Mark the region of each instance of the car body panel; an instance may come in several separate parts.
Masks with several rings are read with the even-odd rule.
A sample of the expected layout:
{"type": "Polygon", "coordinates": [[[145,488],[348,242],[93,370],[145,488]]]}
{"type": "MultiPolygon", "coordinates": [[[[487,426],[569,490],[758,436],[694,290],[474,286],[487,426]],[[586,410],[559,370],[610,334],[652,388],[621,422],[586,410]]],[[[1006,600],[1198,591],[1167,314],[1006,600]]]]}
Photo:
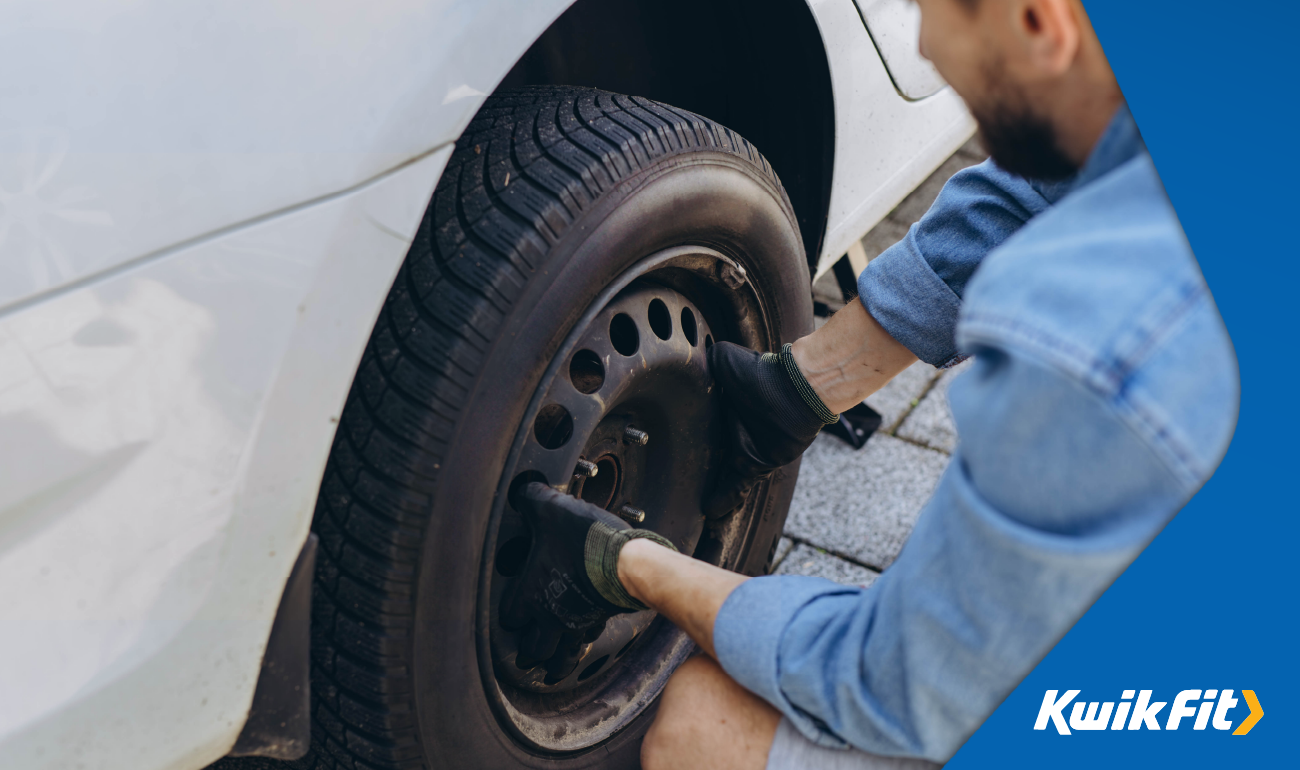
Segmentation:
{"type": "MultiPolygon", "coordinates": [[[[199,768],[229,751],[246,717],[279,595],[308,529],[335,426],[365,342],[455,140],[499,80],[568,3],[563,0],[422,0],[229,2],[199,6],[142,0],[43,2],[20,0],[6,5],[0,52],[0,309],[0,586],[0,755],[8,767],[199,768]]],[[[826,269],[969,135],[972,124],[950,90],[911,102],[897,92],[851,0],[811,0],[832,71],[836,116],[834,180],[819,270],[826,269]]]]}
{"type": "Polygon", "coordinates": [[[898,91],[908,99],[920,99],[933,95],[945,87],[946,83],[932,64],[921,55],[919,43],[921,16],[919,5],[909,0],[854,0],[898,91]]]}
{"type": "Polygon", "coordinates": [[[569,4],[564,0],[386,0],[354,1],[236,0],[201,5],[154,0],[15,1],[6,4],[0,38],[0,89],[5,107],[0,116],[0,307],[90,278],[103,271],[361,184],[458,136],[485,98],[522,52],[569,4]]]}
{"type": "Polygon", "coordinates": [[[974,132],[974,124],[960,98],[949,87],[919,101],[905,99],[895,88],[852,0],[811,0],[810,5],[826,46],[834,94],[836,131],[833,180],[826,234],[814,273],[819,276],[827,271],[849,248],[889,212],[974,132]]]}
{"type": "Polygon", "coordinates": [[[0,621],[0,763],[7,767],[149,768],[200,767],[228,751],[245,719],[281,590],[308,531],[330,441],[364,345],[450,151],[448,145],[356,189],[0,316],[0,432],[5,438],[0,480],[0,621]]]}

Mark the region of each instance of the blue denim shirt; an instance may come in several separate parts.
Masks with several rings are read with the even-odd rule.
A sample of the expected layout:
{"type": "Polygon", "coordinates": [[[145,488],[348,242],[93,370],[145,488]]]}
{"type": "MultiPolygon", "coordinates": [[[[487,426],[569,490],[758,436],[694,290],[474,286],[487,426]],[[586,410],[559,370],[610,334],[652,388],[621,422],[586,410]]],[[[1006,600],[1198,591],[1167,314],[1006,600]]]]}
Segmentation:
{"type": "Polygon", "coordinates": [[[976,363],[950,387],[949,400],[961,443],[897,561],[867,590],[800,576],[761,577],[745,582],[728,597],[714,624],[714,641],[720,663],[731,676],[781,710],[805,735],[824,745],[851,745],[878,754],[946,761],[1210,476],[1227,448],[1236,420],[1239,386],[1232,345],[1131,117],[1121,108],[1076,179],[1057,185],[1033,184],[986,163],[956,174],[909,236],[874,260],[860,278],[861,301],[887,330],[924,360],[941,366],[972,354],[976,363]]]}

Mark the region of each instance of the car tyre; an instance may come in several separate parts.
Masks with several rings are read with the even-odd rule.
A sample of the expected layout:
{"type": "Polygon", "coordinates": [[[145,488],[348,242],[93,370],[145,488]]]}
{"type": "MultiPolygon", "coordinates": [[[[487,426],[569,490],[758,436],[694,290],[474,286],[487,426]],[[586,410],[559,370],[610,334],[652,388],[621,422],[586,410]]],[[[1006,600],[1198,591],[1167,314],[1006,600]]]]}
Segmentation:
{"type": "MultiPolygon", "coordinates": [[[[654,705],[628,707],[613,728],[558,744],[513,722],[494,685],[485,597],[492,579],[496,529],[510,508],[505,500],[544,387],[568,359],[577,332],[612,302],[650,291],[693,311],[688,330],[711,329],[694,356],[716,337],[770,350],[812,331],[809,273],[794,212],[773,169],[750,143],[714,121],[650,100],[573,87],[534,87],[490,96],[458,143],[377,321],[351,388],[323,478],[312,529],[321,537],[313,599],[312,656],[313,746],[302,766],[326,768],[635,768],[654,705]]],[[[720,524],[700,525],[681,536],[698,556],[749,574],[762,574],[781,532],[797,473],[797,463],[755,488],[746,508],[720,524]]],[[[714,427],[691,439],[696,454],[692,496],[716,463],[725,434],[714,427]]],[[[674,663],[690,651],[677,644],[674,663]]]]}

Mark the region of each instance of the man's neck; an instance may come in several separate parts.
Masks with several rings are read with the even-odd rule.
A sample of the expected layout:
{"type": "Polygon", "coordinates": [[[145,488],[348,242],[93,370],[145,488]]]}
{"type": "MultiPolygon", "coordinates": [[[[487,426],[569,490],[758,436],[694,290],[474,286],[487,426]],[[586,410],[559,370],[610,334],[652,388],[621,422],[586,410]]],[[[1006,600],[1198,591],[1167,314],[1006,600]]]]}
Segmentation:
{"type": "Polygon", "coordinates": [[[1052,85],[1049,102],[1059,149],[1078,166],[1082,167],[1107,128],[1123,101],[1123,96],[1098,41],[1094,37],[1080,49],[1074,65],[1062,78],[1052,85]]]}

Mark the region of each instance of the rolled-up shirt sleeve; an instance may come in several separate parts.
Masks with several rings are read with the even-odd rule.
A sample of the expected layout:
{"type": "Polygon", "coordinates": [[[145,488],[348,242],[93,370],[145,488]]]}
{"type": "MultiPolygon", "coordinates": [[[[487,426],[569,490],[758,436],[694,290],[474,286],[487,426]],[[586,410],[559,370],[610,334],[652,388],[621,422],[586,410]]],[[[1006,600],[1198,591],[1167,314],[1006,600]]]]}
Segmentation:
{"type": "Polygon", "coordinates": [[[912,756],[944,763],[1187,499],[1192,491],[1118,415],[1108,401],[1051,368],[998,351],[981,350],[971,371],[954,380],[949,396],[963,440],[899,557],[869,589],[850,587],[810,577],[774,576],[746,580],[727,598],[714,624],[714,643],[720,664],[737,681],[776,707],[809,738],[825,745],[851,745],[882,756],[912,756]]]}
{"type": "Polygon", "coordinates": [[[955,329],[965,285],[987,253],[1011,237],[1029,219],[1048,208],[1069,190],[1070,183],[1033,183],[1004,170],[990,160],[953,174],[925,215],[910,228],[906,236],[870,262],[858,279],[859,296],[866,309],[890,334],[922,360],[938,367],[948,366],[960,360],[955,340],[955,329]]]}

